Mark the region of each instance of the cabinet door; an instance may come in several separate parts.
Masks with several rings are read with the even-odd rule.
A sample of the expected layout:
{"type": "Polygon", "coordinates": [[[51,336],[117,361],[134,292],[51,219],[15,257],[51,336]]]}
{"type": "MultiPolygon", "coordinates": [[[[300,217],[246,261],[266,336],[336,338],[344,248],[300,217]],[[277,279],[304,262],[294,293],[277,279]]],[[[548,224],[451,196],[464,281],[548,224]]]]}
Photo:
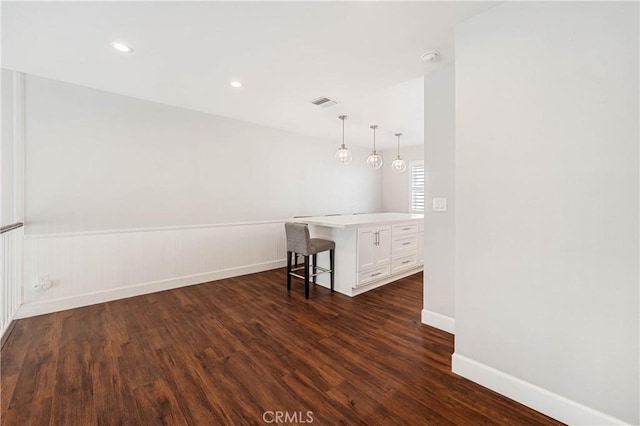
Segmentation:
{"type": "Polygon", "coordinates": [[[388,264],[391,260],[391,226],[383,226],[378,228],[378,244],[376,247],[376,264],[379,265],[388,264]]]}
{"type": "Polygon", "coordinates": [[[358,259],[358,269],[359,271],[364,269],[374,267],[376,262],[376,257],[375,257],[377,246],[375,245],[376,241],[376,235],[377,229],[373,228],[360,228],[358,231],[358,251],[357,255],[358,259]]]}
{"type": "Polygon", "coordinates": [[[424,232],[421,232],[418,237],[418,259],[417,259],[419,264],[423,264],[424,262],[424,232]]]}

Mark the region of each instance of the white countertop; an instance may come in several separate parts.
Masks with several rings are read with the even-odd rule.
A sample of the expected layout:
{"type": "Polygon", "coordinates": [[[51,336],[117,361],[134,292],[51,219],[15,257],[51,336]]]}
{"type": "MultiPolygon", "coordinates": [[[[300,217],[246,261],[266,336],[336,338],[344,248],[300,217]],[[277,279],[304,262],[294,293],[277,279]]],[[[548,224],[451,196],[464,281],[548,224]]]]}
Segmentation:
{"type": "Polygon", "coordinates": [[[356,226],[398,222],[417,220],[424,220],[424,214],[392,213],[372,213],[370,214],[351,214],[336,216],[321,216],[298,218],[290,218],[286,221],[305,223],[312,225],[323,226],[337,228],[343,228],[356,226]]]}

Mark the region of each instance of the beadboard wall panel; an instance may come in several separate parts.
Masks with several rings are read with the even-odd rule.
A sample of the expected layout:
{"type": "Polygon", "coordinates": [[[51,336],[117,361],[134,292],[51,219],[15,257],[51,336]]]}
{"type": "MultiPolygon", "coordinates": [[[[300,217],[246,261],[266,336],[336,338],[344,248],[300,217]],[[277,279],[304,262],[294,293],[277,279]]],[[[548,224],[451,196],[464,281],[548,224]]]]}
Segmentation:
{"type": "Polygon", "coordinates": [[[5,334],[10,330],[11,324],[21,304],[22,290],[21,286],[22,282],[23,228],[19,228],[1,234],[0,241],[0,341],[4,341],[5,334]]]}
{"type": "Polygon", "coordinates": [[[25,264],[23,305],[16,316],[20,318],[96,303],[234,276],[276,268],[285,265],[286,248],[283,222],[265,222],[231,224],[181,228],[128,230],[119,232],[79,233],[33,236],[26,236],[24,243],[25,264]],[[51,288],[38,291],[32,285],[45,274],[53,283],[51,288]]]}

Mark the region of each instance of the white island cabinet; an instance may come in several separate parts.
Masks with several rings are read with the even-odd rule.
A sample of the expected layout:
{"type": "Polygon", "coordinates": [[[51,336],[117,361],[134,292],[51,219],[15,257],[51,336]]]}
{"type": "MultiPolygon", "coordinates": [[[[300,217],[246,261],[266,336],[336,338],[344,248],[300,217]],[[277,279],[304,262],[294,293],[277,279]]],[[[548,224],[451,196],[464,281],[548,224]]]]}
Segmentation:
{"type": "MultiPolygon", "coordinates": [[[[366,214],[296,218],[288,221],[302,222],[309,225],[312,238],[323,238],[332,240],[336,242],[335,259],[335,290],[349,296],[354,296],[420,271],[423,267],[422,250],[423,215],[398,213],[366,214]]],[[[328,268],[328,255],[322,253],[318,255],[318,265],[328,268]]],[[[329,288],[329,279],[328,274],[318,276],[318,284],[329,288]]]]}
{"type": "Polygon", "coordinates": [[[391,226],[387,225],[370,227],[362,227],[358,228],[357,243],[357,269],[358,275],[356,285],[357,287],[390,276],[391,246],[391,226]]]}

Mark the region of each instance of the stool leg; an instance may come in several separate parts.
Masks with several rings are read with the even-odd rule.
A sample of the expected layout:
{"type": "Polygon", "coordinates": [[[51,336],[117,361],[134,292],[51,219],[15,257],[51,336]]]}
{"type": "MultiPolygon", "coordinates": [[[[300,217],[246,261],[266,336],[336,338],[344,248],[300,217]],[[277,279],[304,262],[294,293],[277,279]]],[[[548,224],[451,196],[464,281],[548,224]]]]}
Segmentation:
{"type": "Polygon", "coordinates": [[[305,299],[309,299],[309,271],[310,267],[309,262],[309,256],[304,256],[305,266],[304,268],[305,272],[305,299]]]}
{"type": "Polygon", "coordinates": [[[334,276],[335,260],[334,249],[331,249],[329,255],[330,253],[330,271],[331,269],[330,276],[330,281],[331,291],[334,292],[334,276]]]}
{"type": "Polygon", "coordinates": [[[287,290],[290,291],[291,289],[291,263],[292,252],[291,251],[287,251],[287,290]]]}
{"type": "Polygon", "coordinates": [[[316,284],[317,265],[317,254],[313,254],[312,256],[313,268],[313,283],[316,284]]]}
{"type": "Polygon", "coordinates": [[[298,267],[298,254],[296,253],[293,254],[295,258],[295,267],[298,267]]]}

